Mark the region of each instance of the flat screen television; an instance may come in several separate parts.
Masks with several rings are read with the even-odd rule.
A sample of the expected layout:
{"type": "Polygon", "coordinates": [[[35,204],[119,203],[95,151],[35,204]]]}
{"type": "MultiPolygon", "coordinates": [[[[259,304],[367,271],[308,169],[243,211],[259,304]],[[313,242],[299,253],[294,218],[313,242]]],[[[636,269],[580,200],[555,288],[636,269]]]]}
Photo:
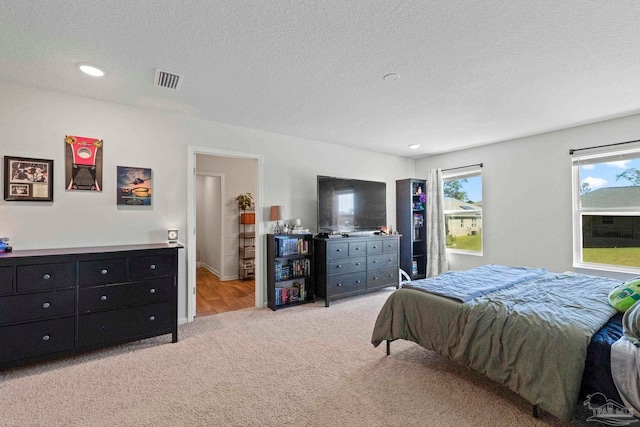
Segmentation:
{"type": "Polygon", "coordinates": [[[377,231],[386,224],[386,182],[380,182],[324,176],[318,175],[317,179],[318,197],[318,233],[352,233],[377,231]]]}

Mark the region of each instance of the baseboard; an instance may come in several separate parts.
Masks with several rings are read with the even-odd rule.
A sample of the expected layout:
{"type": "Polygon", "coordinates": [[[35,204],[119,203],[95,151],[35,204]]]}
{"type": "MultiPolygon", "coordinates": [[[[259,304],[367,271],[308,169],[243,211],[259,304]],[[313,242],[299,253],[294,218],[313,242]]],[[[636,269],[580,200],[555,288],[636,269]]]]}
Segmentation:
{"type": "Polygon", "coordinates": [[[217,270],[210,266],[205,263],[201,263],[201,267],[206,269],[217,276],[221,282],[222,281],[239,280],[239,277],[236,273],[235,275],[221,276],[221,275],[217,270]]]}
{"type": "Polygon", "coordinates": [[[200,264],[201,268],[205,268],[206,269],[217,276],[220,277],[220,274],[216,269],[205,263],[201,262],[200,264]]]}

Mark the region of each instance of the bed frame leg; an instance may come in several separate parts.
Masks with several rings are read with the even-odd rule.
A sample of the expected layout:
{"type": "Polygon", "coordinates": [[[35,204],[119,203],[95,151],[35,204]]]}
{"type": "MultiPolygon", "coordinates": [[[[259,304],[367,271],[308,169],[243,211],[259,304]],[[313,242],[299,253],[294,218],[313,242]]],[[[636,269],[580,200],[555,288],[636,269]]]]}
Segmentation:
{"type": "Polygon", "coordinates": [[[389,355],[390,355],[390,348],[391,342],[392,342],[399,338],[394,338],[396,339],[390,339],[386,340],[386,354],[389,355]]]}
{"type": "Polygon", "coordinates": [[[538,419],[539,418],[538,413],[538,409],[537,405],[532,405],[532,417],[536,419],[538,419]]]}

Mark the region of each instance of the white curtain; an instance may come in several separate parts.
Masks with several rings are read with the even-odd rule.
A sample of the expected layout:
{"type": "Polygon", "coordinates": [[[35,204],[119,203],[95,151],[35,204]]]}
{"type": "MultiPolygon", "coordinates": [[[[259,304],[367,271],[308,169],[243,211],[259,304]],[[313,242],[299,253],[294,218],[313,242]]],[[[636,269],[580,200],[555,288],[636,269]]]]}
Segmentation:
{"type": "Polygon", "coordinates": [[[441,169],[431,169],[428,174],[427,189],[426,213],[427,235],[427,277],[434,277],[444,272],[448,271],[448,264],[446,256],[446,238],[444,208],[443,191],[443,181],[441,169]]]}

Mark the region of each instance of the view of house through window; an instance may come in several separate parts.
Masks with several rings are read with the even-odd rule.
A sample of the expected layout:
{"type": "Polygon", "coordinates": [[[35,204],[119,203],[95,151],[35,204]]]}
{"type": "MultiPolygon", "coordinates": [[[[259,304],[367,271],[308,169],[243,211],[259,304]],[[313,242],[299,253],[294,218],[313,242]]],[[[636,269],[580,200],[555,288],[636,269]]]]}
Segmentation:
{"type": "Polygon", "coordinates": [[[482,253],[482,182],[481,171],[478,167],[472,170],[468,169],[463,173],[444,175],[444,207],[446,230],[446,248],[455,251],[469,251],[473,253],[482,253]]]}
{"type": "Polygon", "coordinates": [[[576,264],[598,264],[624,270],[629,267],[640,267],[640,151],[633,153],[619,153],[596,157],[574,159],[574,178],[577,170],[576,190],[577,198],[574,219],[574,237],[576,264]]]}

